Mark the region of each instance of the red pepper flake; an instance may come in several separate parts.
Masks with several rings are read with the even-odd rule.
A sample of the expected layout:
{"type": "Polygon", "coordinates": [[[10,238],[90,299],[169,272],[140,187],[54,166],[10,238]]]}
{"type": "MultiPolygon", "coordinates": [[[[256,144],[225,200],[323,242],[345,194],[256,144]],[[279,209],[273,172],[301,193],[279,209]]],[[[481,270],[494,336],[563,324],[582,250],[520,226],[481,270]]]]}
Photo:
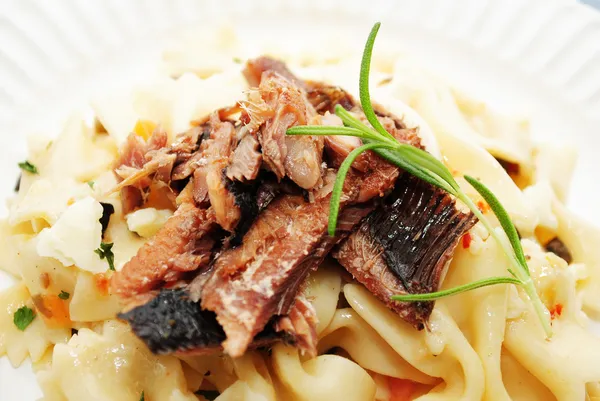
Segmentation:
{"type": "Polygon", "coordinates": [[[562,304],[557,304],[552,308],[550,309],[551,319],[554,319],[559,317],[560,315],[561,317],[563,307],[562,304]]]}
{"type": "Polygon", "coordinates": [[[462,236],[462,245],[464,249],[468,249],[470,246],[472,239],[472,237],[470,233],[468,232],[462,236]]]}
{"type": "Polygon", "coordinates": [[[107,296],[109,292],[109,280],[105,274],[103,273],[99,273],[94,275],[94,278],[95,284],[97,288],[102,295],[107,296]]]}

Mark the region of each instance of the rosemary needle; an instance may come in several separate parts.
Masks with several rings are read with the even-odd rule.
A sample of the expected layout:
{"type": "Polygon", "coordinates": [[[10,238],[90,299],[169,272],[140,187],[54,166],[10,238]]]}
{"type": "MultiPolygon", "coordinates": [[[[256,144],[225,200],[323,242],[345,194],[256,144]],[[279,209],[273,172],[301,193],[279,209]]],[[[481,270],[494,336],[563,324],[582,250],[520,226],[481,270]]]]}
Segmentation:
{"type": "Polygon", "coordinates": [[[475,189],[490,206],[508,239],[508,244],[502,239],[471,198],[467,196],[457,183],[452,174],[443,163],[428,153],[411,145],[399,143],[380,123],[372,106],[369,91],[369,77],[371,58],[375,39],[381,23],[376,23],[373,27],[366,43],[362,58],[359,85],[360,103],[370,127],[339,105],[335,109],[335,114],[343,121],[344,127],[320,126],[296,126],[287,130],[287,135],[337,135],[354,136],[362,139],[363,145],[353,150],[346,158],[338,170],[330,203],[329,226],[328,230],[330,235],[334,236],[336,227],[344,181],[353,162],[362,152],[371,151],[407,172],[449,193],[464,203],[482,223],[502,249],[511,265],[507,270],[512,277],[491,277],[469,283],[450,289],[423,294],[400,294],[392,296],[393,300],[403,302],[430,301],[487,286],[501,284],[513,284],[522,288],[530,299],[548,339],[553,336],[548,311],[537,294],[516,229],[504,207],[490,189],[480,181],[470,176],[464,176],[465,180],[475,189]]]}

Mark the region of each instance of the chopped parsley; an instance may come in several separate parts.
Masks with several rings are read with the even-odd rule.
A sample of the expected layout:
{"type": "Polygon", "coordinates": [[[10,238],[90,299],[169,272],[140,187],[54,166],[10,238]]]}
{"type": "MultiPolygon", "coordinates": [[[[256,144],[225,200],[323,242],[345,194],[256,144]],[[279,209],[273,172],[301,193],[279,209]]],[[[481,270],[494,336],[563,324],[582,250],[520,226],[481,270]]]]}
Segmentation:
{"type": "Polygon", "coordinates": [[[26,159],[26,161],[19,163],[18,164],[19,167],[24,171],[28,172],[32,174],[37,174],[39,173],[37,167],[28,161],[26,159]]]}
{"type": "Polygon", "coordinates": [[[197,395],[203,396],[205,399],[211,401],[216,399],[220,394],[218,391],[214,390],[199,390],[194,393],[197,395]]]}
{"type": "Polygon", "coordinates": [[[239,64],[240,64],[244,61],[241,58],[237,57],[233,57],[233,59],[232,59],[234,63],[239,64]]]}
{"type": "Polygon", "coordinates": [[[13,321],[15,325],[20,331],[24,331],[32,322],[35,318],[35,314],[33,310],[27,306],[23,306],[16,311],[13,318],[13,321]]]}
{"type": "Polygon", "coordinates": [[[107,243],[101,242],[101,244],[99,248],[93,251],[99,255],[100,259],[106,259],[109,265],[109,269],[113,271],[115,271],[114,262],[114,255],[112,251],[113,243],[107,243]]]}
{"type": "Polygon", "coordinates": [[[94,189],[95,182],[93,181],[88,181],[87,184],[91,189],[94,189]]]}
{"type": "Polygon", "coordinates": [[[145,396],[144,391],[142,391],[141,396],[139,401],[145,401],[145,396]]]}
{"type": "Polygon", "coordinates": [[[70,295],[71,294],[63,290],[61,290],[60,294],[58,296],[60,299],[65,300],[69,299],[70,295]]]}

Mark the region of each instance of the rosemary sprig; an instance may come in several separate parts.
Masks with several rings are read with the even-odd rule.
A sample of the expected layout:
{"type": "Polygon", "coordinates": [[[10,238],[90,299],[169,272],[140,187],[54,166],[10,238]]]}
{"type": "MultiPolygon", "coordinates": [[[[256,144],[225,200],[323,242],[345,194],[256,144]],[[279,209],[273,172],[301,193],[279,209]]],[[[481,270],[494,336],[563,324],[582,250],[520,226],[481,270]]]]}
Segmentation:
{"type": "Polygon", "coordinates": [[[359,137],[364,144],[350,153],[339,168],[334,186],[330,203],[329,226],[329,234],[333,236],[335,232],[345,178],[352,164],[359,155],[366,151],[372,151],[407,172],[445,191],[463,202],[481,222],[506,255],[511,265],[507,270],[512,277],[490,277],[450,289],[424,294],[402,294],[393,296],[392,299],[403,302],[429,301],[487,286],[499,284],[512,284],[520,286],[526,292],[532,303],[548,338],[552,336],[549,314],[536,292],[516,229],[505,209],[491,190],[476,178],[465,176],[465,180],[477,191],[488,204],[498,220],[508,239],[508,243],[504,241],[473,201],[460,187],[447,167],[440,161],[425,151],[407,144],[400,143],[380,124],[372,105],[369,92],[369,76],[371,59],[374,42],[381,23],[376,23],[372,29],[366,43],[361,65],[359,88],[360,103],[370,127],[339,105],[335,109],[335,114],[343,121],[344,127],[324,126],[297,126],[287,130],[287,135],[339,135],[359,137]]]}

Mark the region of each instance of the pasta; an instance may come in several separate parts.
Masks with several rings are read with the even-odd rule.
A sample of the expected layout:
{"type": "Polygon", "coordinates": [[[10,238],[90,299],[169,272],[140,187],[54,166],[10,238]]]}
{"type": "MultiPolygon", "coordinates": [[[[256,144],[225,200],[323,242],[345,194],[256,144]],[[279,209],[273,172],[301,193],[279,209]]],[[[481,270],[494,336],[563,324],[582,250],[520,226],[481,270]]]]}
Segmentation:
{"type": "MultiPolygon", "coordinates": [[[[600,313],[600,230],[568,211],[564,205],[576,152],[532,141],[527,119],[502,116],[411,64],[404,55],[388,55],[374,64],[374,99],[420,133],[426,149],[446,163],[457,175],[472,174],[486,183],[499,198],[518,229],[537,291],[552,316],[553,338],[547,342],[526,295],[512,285],[486,287],[437,301],[426,328],[418,331],[351,278],[338,264],[329,258],[305,281],[304,294],[316,312],[317,355],[313,358],[284,343],[248,351],[239,359],[220,354],[155,356],[116,315],[124,308],[119,297],[111,291],[108,259],[99,257],[106,236],[113,242],[114,267],[118,272],[173,214],[173,210],[156,204],[124,215],[118,193],[111,192],[117,182],[111,170],[120,147],[139,121],[152,121],[165,129],[170,139],[215,109],[236,103],[247,88],[239,64],[224,56],[211,61],[174,49],[167,53],[164,68],[170,75],[111,97],[93,101],[92,107],[99,123],[93,128],[74,115],[57,140],[31,139],[29,160],[39,168],[39,175],[24,174],[19,192],[9,202],[9,217],[0,223],[0,266],[18,282],[0,294],[0,353],[17,367],[28,357],[37,365],[37,378],[47,401],[96,400],[139,400],[142,392],[146,400],[203,400],[216,391],[218,401],[331,401],[560,400],[600,400],[600,340],[590,333],[588,313],[600,313]],[[545,249],[547,236],[560,238],[572,255],[570,262],[545,249]],[[13,321],[16,311],[23,306],[38,310],[32,322],[21,331],[13,321]],[[107,203],[115,210],[108,227],[102,227],[101,220],[107,203]],[[518,175],[508,173],[503,166],[504,161],[519,165],[518,175]],[[405,398],[394,395],[398,385],[404,386],[405,398]]],[[[448,289],[486,277],[506,275],[507,261],[502,250],[480,223],[469,231],[469,243],[457,246],[442,286],[448,289]]],[[[338,54],[325,59],[300,53],[291,62],[303,77],[354,87],[356,62],[340,48],[338,54]]],[[[220,51],[241,52],[244,47],[233,36],[221,35],[220,51]]],[[[503,240],[504,232],[490,210],[483,210],[503,240]]],[[[473,199],[481,199],[473,189],[465,189],[473,199]]]]}

